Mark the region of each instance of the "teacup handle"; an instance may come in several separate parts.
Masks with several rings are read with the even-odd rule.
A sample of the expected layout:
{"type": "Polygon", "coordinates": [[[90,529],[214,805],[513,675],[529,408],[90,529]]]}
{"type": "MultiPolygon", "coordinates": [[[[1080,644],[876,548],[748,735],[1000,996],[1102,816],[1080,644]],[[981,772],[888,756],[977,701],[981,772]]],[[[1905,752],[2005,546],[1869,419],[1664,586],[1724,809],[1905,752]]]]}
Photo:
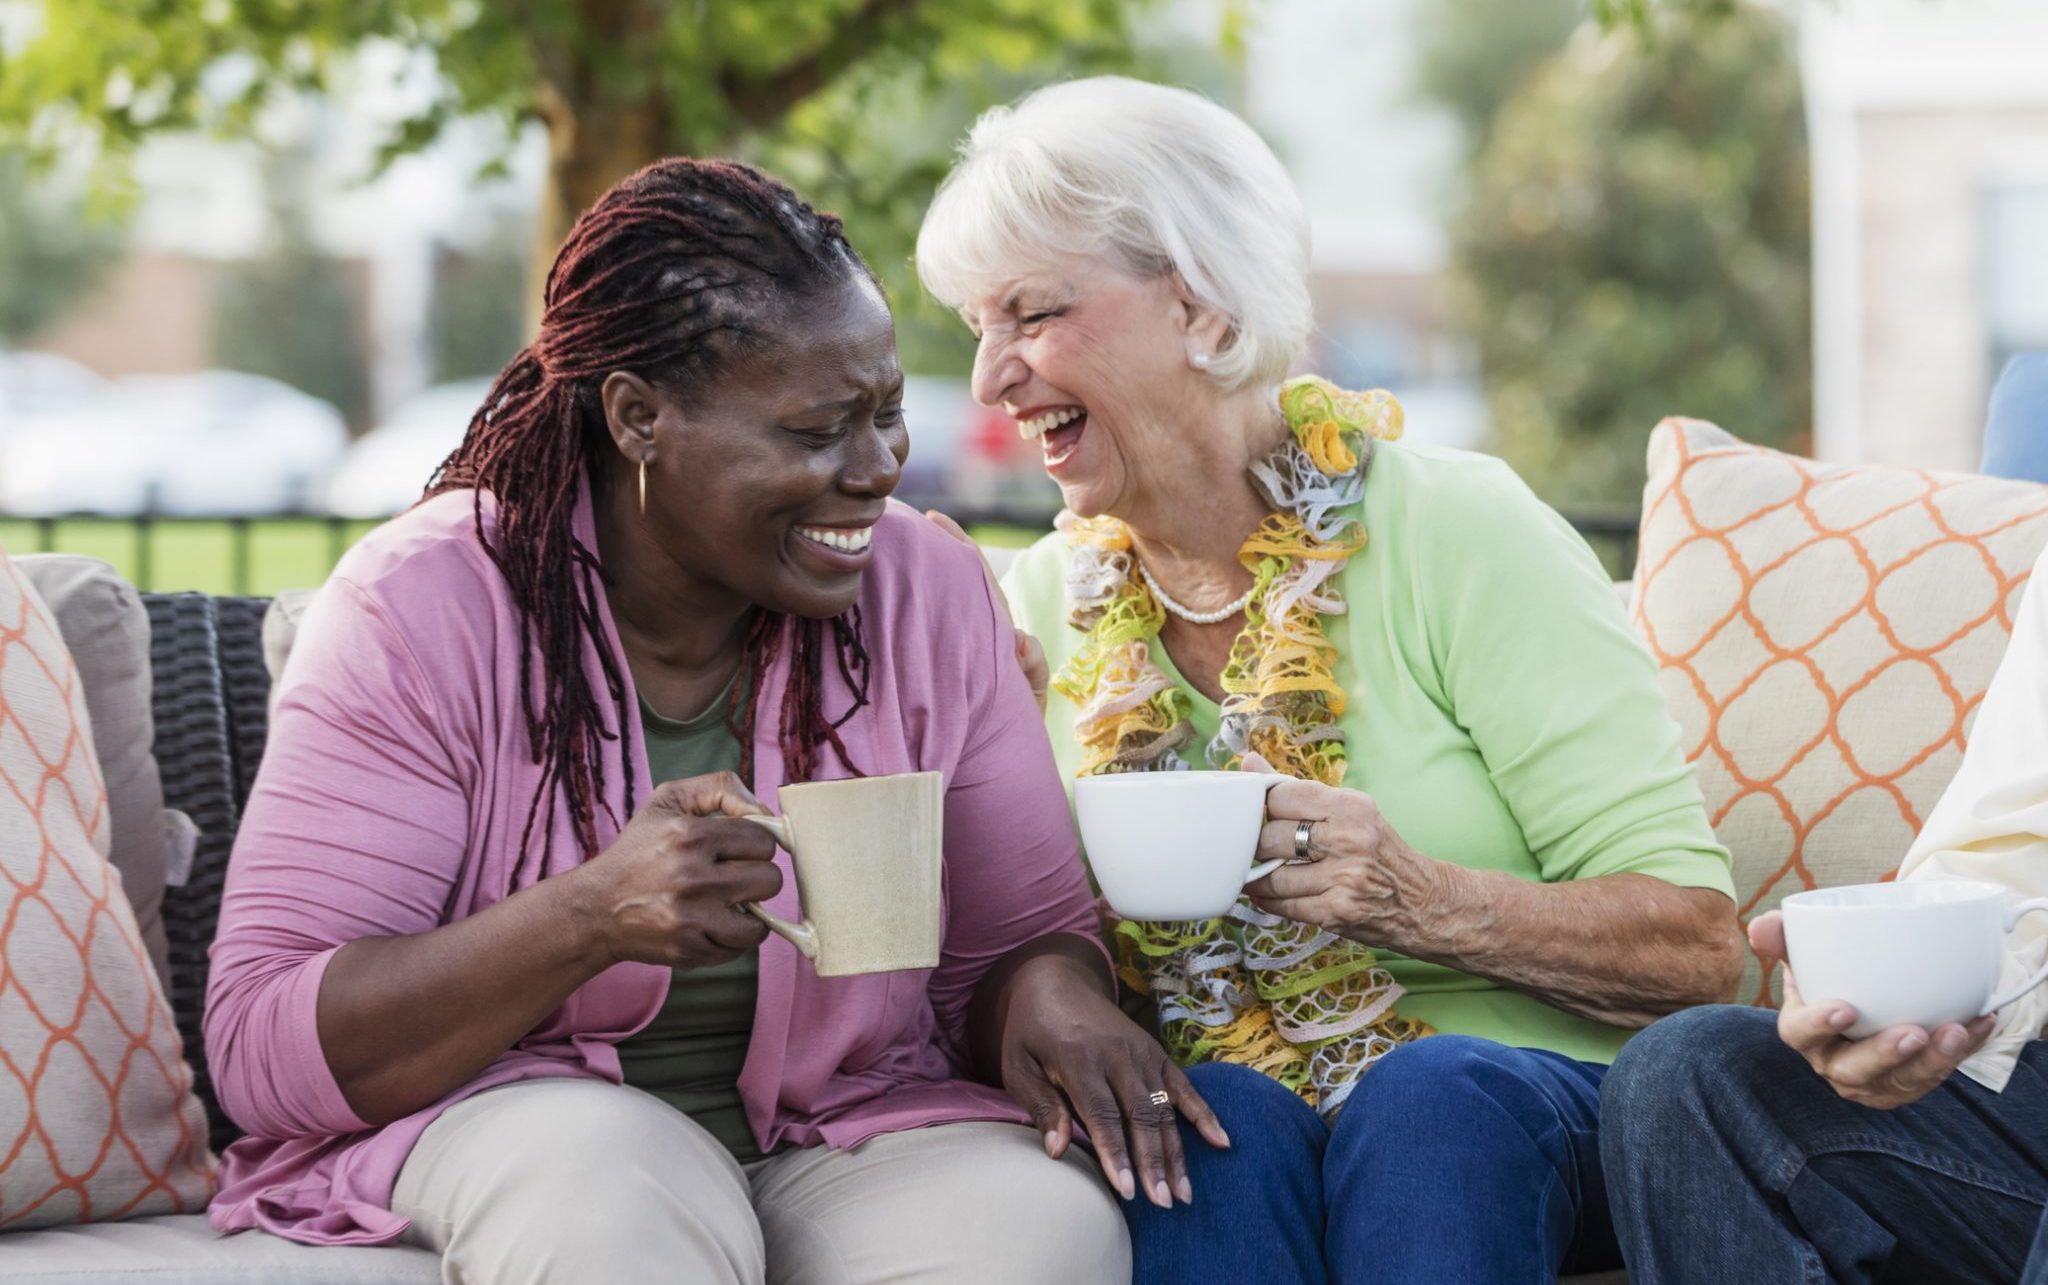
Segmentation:
{"type": "MultiPolygon", "coordinates": [[[[1287,858],[1280,858],[1254,864],[1244,880],[1245,886],[1262,878],[1274,870],[1289,863],[1287,858]]],[[[1263,779],[1268,792],[1278,783],[1295,779],[1284,774],[1274,773],[1259,774],[1263,779]]]]}
{"type": "MultiPolygon", "coordinates": [[[[762,921],[768,928],[788,941],[807,959],[815,962],[820,954],[816,928],[807,920],[799,924],[784,920],[770,913],[756,902],[741,902],[738,907],[762,921]]],[[[771,834],[780,846],[794,853],[788,824],[784,818],[766,814],[749,814],[743,818],[760,826],[771,834]]]]}
{"type": "MultiPolygon", "coordinates": [[[[1985,1013],[1992,1013],[2020,998],[2048,980],[2048,965],[2044,965],[2023,982],[2005,993],[1993,997],[1987,1004],[1985,1013]]],[[[2034,898],[2005,909],[2004,931],[2009,933],[2026,913],[2048,910],[2048,898],[2034,898]]]]}

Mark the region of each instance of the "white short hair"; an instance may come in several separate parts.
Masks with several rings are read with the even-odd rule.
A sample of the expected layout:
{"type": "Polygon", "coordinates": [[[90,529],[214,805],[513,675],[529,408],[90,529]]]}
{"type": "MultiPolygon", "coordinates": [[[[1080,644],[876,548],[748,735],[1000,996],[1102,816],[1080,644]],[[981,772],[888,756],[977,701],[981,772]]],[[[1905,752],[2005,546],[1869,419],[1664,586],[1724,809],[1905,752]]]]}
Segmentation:
{"type": "Polygon", "coordinates": [[[1176,273],[1191,295],[1230,318],[1231,336],[1208,369],[1227,388],[1283,378],[1306,350],[1313,323],[1308,281],[1310,233],[1298,192],[1272,151],[1244,120],[1194,92],[1120,77],[1093,77],[1049,86],[981,116],[960,148],[960,161],[941,186],[923,222],[915,259],[924,287],[949,307],[1028,271],[1051,266],[1077,253],[1093,255],[1139,278],[1176,273]]]}

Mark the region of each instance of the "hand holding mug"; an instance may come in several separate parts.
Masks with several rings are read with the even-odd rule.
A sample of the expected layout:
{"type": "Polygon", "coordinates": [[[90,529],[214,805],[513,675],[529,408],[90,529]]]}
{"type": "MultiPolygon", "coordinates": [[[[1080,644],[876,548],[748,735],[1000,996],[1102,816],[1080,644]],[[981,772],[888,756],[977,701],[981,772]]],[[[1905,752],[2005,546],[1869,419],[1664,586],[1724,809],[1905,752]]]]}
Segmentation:
{"type": "Polygon", "coordinates": [[[782,889],[782,875],[772,862],[776,843],[763,829],[745,819],[764,812],[745,785],[729,772],[661,783],[611,846],[567,875],[585,888],[584,902],[595,912],[597,937],[609,958],[689,969],[721,963],[761,944],[768,929],[738,905],[772,898],[782,889]]]}
{"type": "MultiPolygon", "coordinates": [[[[1392,912],[1413,903],[1407,891],[1433,862],[1405,843],[1367,794],[1287,777],[1269,791],[1267,803],[1269,818],[1261,830],[1257,851],[1259,860],[1279,859],[1283,864],[1247,888],[1255,904],[1270,913],[1373,944],[1395,945],[1401,934],[1392,912]]],[[[1255,753],[1243,761],[1247,771],[1271,771],[1268,763],[1255,753]]]]}
{"type": "Polygon", "coordinates": [[[1846,1001],[1824,999],[1810,1003],[1804,998],[1789,966],[1783,917],[1775,911],[1757,917],[1749,926],[1750,943],[1761,958],[1782,965],[1783,999],[1778,1018],[1778,1033],[1843,1099],[1879,1109],[1892,1109],[1915,1102],[1936,1088],[1985,1042],[1995,1027],[1995,1015],[1985,1014],[1965,1023],[1941,1022],[1932,1030],[1910,1023],[1895,1025],[1860,1039],[1845,1034],[1860,1020],[1857,1010],[1846,1001]]]}

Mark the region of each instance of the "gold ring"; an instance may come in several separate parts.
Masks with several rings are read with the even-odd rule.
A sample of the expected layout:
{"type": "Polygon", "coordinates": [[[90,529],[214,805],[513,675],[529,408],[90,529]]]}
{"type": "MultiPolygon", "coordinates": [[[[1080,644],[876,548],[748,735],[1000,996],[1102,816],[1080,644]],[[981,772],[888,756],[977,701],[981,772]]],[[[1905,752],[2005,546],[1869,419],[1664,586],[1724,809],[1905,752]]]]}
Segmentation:
{"type": "Polygon", "coordinates": [[[1171,1098],[1168,1092],[1162,1089],[1156,1090],[1149,1094],[1149,1101],[1155,1106],[1166,1106],[1171,1104],[1171,1098]]]}

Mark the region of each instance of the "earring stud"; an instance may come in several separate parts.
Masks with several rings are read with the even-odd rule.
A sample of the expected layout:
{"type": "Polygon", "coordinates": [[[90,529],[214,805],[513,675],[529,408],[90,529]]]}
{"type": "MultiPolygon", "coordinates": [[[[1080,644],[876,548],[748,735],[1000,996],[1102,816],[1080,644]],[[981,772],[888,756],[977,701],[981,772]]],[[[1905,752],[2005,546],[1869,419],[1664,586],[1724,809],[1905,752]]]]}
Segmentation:
{"type": "Polygon", "coordinates": [[[1210,355],[1205,352],[1197,352],[1191,356],[1192,363],[1197,369],[1204,370],[1208,369],[1211,361],[1210,355]]]}

